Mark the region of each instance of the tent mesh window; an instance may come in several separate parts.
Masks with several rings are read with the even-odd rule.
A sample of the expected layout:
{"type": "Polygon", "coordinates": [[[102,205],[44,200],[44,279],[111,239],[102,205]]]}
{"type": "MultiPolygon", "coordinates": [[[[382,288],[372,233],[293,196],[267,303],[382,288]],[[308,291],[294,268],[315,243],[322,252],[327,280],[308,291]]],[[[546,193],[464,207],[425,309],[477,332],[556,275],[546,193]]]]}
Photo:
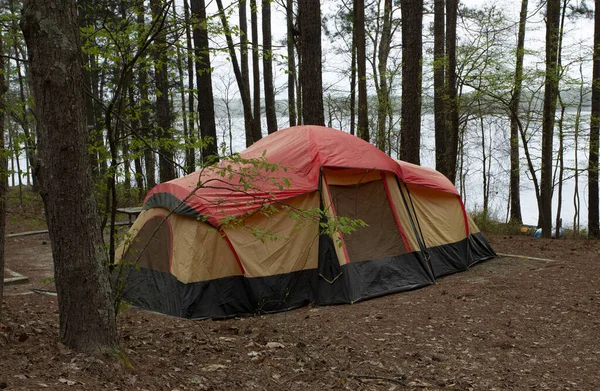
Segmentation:
{"type": "Polygon", "coordinates": [[[349,186],[329,185],[330,192],[337,216],[363,220],[368,226],[359,228],[350,234],[344,234],[344,240],[351,263],[378,259],[401,255],[407,252],[395,220],[382,180],[377,180],[366,183],[361,183],[349,186]]]}

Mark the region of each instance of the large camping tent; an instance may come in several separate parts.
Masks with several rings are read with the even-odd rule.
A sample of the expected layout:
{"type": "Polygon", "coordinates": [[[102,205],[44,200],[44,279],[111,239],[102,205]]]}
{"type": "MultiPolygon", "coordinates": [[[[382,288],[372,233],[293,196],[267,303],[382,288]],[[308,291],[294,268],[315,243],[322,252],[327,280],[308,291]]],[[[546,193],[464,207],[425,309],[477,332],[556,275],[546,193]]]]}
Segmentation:
{"type": "Polygon", "coordinates": [[[370,144],[342,131],[316,126],[297,126],[274,133],[254,144],[235,159],[156,186],[147,195],[143,211],[134,224],[126,241],[118,251],[125,300],[140,307],[180,317],[197,318],[214,318],[253,313],[282,311],[310,302],[321,304],[351,303],[385,294],[431,285],[440,276],[465,270],[476,263],[494,256],[494,252],[466,212],[456,189],[444,176],[433,170],[394,160],[370,144]],[[350,233],[347,228],[360,220],[367,224],[350,233]]]}

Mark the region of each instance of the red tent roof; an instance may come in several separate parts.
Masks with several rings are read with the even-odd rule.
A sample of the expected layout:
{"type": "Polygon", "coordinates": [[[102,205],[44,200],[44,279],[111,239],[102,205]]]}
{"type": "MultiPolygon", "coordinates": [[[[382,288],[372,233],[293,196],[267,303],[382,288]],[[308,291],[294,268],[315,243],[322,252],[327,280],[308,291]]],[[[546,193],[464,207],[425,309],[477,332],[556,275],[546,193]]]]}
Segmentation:
{"type": "MultiPolygon", "coordinates": [[[[224,161],[213,167],[201,170],[181,178],[157,185],[147,194],[146,203],[152,198],[160,199],[163,194],[172,200],[173,197],[206,218],[215,226],[228,217],[237,216],[257,210],[266,203],[276,202],[317,190],[319,186],[320,170],[324,167],[370,169],[392,172],[405,182],[427,186],[457,194],[456,189],[445,177],[435,171],[403,162],[397,162],[372,145],[352,135],[341,131],[319,126],[296,126],[272,134],[262,139],[240,154],[241,159],[250,160],[243,163],[224,161]],[[260,167],[260,161],[281,165],[279,169],[269,173],[260,167]],[[203,183],[198,189],[198,183],[203,183]]],[[[158,205],[155,200],[151,205],[158,205]]]]}

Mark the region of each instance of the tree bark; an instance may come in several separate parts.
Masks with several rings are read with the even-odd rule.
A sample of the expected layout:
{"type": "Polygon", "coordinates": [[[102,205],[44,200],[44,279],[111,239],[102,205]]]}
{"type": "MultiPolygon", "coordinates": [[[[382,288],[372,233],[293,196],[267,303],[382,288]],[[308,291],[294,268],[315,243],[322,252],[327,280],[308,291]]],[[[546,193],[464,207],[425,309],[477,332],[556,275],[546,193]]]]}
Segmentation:
{"type": "Polygon", "coordinates": [[[303,123],[323,126],[325,125],[323,101],[322,74],[321,29],[321,23],[320,0],[314,0],[312,1],[299,1],[298,7],[300,34],[301,55],[300,64],[300,81],[302,97],[302,109],[303,123]]]}
{"type": "Polygon", "coordinates": [[[261,106],[260,76],[259,61],[259,47],[258,32],[257,9],[256,0],[250,0],[251,20],[252,55],[253,95],[253,118],[254,120],[253,135],[256,130],[257,125],[260,133],[256,139],[262,138],[261,106]]]}
{"type": "Polygon", "coordinates": [[[391,110],[388,83],[387,64],[390,51],[392,36],[392,0],[384,0],[384,9],[383,24],[381,32],[381,38],[379,43],[378,58],[378,70],[379,76],[377,128],[377,147],[381,150],[385,152],[388,144],[386,128],[387,120],[391,110]]]}
{"type": "Polygon", "coordinates": [[[546,68],[542,131],[542,151],[541,180],[541,216],[542,236],[546,238],[551,238],[552,218],[552,195],[553,191],[552,172],[553,135],[555,120],[556,104],[558,88],[558,48],[559,32],[560,10],[560,0],[548,0],[547,5],[546,28],[546,68]]]}
{"type": "Polygon", "coordinates": [[[446,104],[446,172],[444,173],[453,184],[456,180],[456,171],[458,147],[459,122],[458,113],[457,79],[456,70],[456,46],[457,40],[456,31],[458,4],[458,0],[446,0],[446,55],[447,61],[446,80],[447,92],[448,96],[446,104]]]}
{"type": "Polygon", "coordinates": [[[356,80],[356,42],[354,33],[352,37],[351,50],[351,66],[350,73],[351,71],[350,80],[350,134],[355,136],[356,130],[356,80]]]}
{"type": "Polygon", "coordinates": [[[400,159],[415,164],[420,165],[421,108],[422,74],[422,27],[423,5],[422,0],[402,0],[401,4],[402,18],[402,56],[403,60],[402,75],[401,132],[400,159]]]}
{"type": "Polygon", "coordinates": [[[193,30],[194,47],[196,60],[195,64],[196,68],[196,82],[198,89],[198,113],[200,125],[200,134],[204,141],[210,140],[207,144],[203,145],[201,152],[201,161],[205,165],[218,160],[218,151],[212,79],[212,71],[209,48],[209,41],[205,0],[191,0],[191,10],[194,21],[193,30]]]}
{"type": "Polygon", "coordinates": [[[273,79],[273,72],[272,65],[273,59],[271,29],[271,0],[262,0],[262,22],[263,44],[263,71],[264,83],[265,105],[265,110],[267,125],[267,129],[269,134],[276,132],[278,128],[276,116],[276,106],[273,79]]]}
{"type": "Polygon", "coordinates": [[[510,183],[510,222],[513,224],[522,224],[521,206],[520,199],[520,175],[519,152],[519,130],[518,121],[523,74],[524,43],[525,38],[527,15],[528,0],[522,0],[519,23],[519,29],[517,43],[516,64],[515,68],[514,87],[510,104],[510,158],[511,162],[510,183]]]}
{"type": "Polygon", "coordinates": [[[287,51],[288,59],[287,57],[288,73],[288,109],[289,127],[296,126],[297,122],[296,118],[295,85],[296,66],[295,59],[295,49],[294,51],[295,40],[293,10],[293,0],[287,0],[286,3],[287,37],[287,51]]]}
{"type": "Polygon", "coordinates": [[[368,142],[370,139],[369,131],[367,93],[366,66],[366,50],[365,27],[365,22],[364,18],[365,12],[364,8],[365,0],[354,0],[354,23],[353,27],[357,52],[358,89],[358,114],[357,133],[358,137],[368,142]]]}
{"type": "MultiPolygon", "coordinates": [[[[187,62],[188,86],[188,117],[189,143],[196,144],[195,115],[194,76],[194,53],[191,29],[192,23],[190,16],[190,8],[187,0],[183,1],[185,28],[187,54],[186,56],[187,62]]],[[[196,165],[196,153],[194,147],[188,149],[188,160],[185,164],[193,170],[195,170],[196,165]]]]}
{"type": "Polygon", "coordinates": [[[446,155],[446,133],[445,102],[446,98],[444,69],[446,61],[445,52],[445,16],[444,12],[445,6],[445,0],[434,0],[434,60],[433,64],[434,82],[434,116],[435,138],[435,150],[436,170],[444,174],[447,172],[446,155]]]}
{"type": "MultiPolygon", "coordinates": [[[[155,74],[156,100],[157,134],[157,138],[159,142],[159,174],[160,182],[165,182],[176,178],[173,147],[171,145],[172,141],[172,122],[169,101],[169,94],[168,71],[166,51],[166,31],[162,31],[156,35],[153,50],[153,55],[155,74]]],[[[164,11],[163,6],[164,4],[162,0],[151,0],[151,8],[153,19],[161,18],[164,11]]]]}
{"type": "MultiPolygon", "coordinates": [[[[600,238],[599,213],[598,159],[600,124],[600,12],[595,12],[594,23],[594,34],[592,94],[589,147],[588,188],[588,227],[589,237],[594,238],[600,238]]],[[[600,11],[600,0],[595,0],[595,9],[600,11]]]]}
{"type": "Polygon", "coordinates": [[[5,129],[4,130],[6,108],[5,107],[5,94],[7,91],[5,80],[5,73],[6,69],[4,61],[4,51],[2,34],[0,34],[0,276],[3,278],[0,281],[0,323],[2,319],[3,285],[4,278],[5,260],[5,231],[6,209],[6,198],[8,187],[8,162],[5,147],[4,137],[5,129]]]}
{"type": "Polygon", "coordinates": [[[95,199],[93,195],[88,147],[88,136],[85,112],[83,65],[77,21],[76,2],[69,0],[56,0],[51,2],[26,0],[23,6],[21,24],[28,48],[38,125],[38,168],[40,185],[51,242],[59,309],[60,341],[71,348],[93,353],[117,350],[117,330],[106,264],[106,260],[97,219],[95,199]]]}

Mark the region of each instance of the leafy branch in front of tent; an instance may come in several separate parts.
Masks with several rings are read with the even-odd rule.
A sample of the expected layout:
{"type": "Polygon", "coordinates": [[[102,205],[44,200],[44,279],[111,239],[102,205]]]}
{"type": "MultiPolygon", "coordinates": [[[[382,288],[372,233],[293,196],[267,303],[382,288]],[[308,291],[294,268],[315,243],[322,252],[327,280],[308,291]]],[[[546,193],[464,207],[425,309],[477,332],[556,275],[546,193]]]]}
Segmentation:
{"type": "MultiPolygon", "coordinates": [[[[226,230],[247,230],[251,235],[262,243],[289,240],[289,236],[283,235],[268,224],[259,227],[250,220],[253,216],[261,215],[267,219],[284,212],[287,217],[300,223],[295,226],[293,230],[301,230],[312,224],[315,228],[315,238],[323,234],[335,239],[336,234],[348,235],[367,225],[363,220],[339,216],[330,216],[327,211],[320,208],[301,208],[290,204],[289,199],[279,200],[276,193],[292,187],[291,179],[280,174],[288,172],[288,167],[281,164],[268,162],[265,150],[259,158],[246,158],[238,153],[221,159],[219,164],[203,168],[193,175],[198,176],[195,186],[161,221],[144,243],[139,243],[140,239],[136,237],[137,232],[131,231],[120,246],[121,250],[120,259],[113,288],[115,311],[119,310],[121,302],[126,293],[128,276],[132,270],[140,270],[139,261],[163,224],[181,207],[185,206],[191,197],[201,200],[213,210],[216,215],[201,215],[197,217],[198,221],[206,223],[214,229],[219,231],[223,237],[227,236],[226,230]],[[125,261],[125,254],[134,242],[136,247],[133,260],[125,261]],[[211,189],[223,195],[218,198],[210,198],[200,189],[211,189]]],[[[336,242],[339,247],[343,246],[342,238],[338,235],[336,242]]],[[[309,259],[305,259],[303,268],[309,259]]]]}

